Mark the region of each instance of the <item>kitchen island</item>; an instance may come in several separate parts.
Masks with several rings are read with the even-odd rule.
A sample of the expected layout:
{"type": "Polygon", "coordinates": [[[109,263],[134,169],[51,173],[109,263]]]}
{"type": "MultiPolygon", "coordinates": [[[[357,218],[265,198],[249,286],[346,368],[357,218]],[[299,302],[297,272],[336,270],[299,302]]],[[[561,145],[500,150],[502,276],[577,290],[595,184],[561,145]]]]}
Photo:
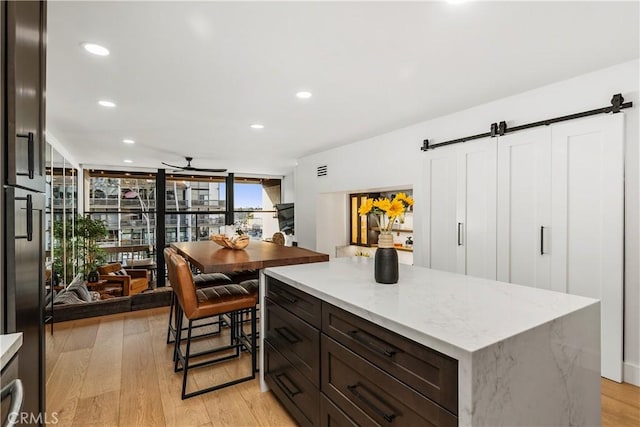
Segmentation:
{"type": "Polygon", "coordinates": [[[301,425],[319,425],[344,422],[408,425],[414,424],[515,426],[520,425],[600,425],[600,308],[597,300],[412,266],[400,266],[400,282],[396,285],[380,285],[373,281],[373,263],[357,263],[350,260],[335,260],[328,262],[266,269],[261,277],[261,303],[264,308],[261,338],[261,384],[265,390],[268,385],[301,425]]]}

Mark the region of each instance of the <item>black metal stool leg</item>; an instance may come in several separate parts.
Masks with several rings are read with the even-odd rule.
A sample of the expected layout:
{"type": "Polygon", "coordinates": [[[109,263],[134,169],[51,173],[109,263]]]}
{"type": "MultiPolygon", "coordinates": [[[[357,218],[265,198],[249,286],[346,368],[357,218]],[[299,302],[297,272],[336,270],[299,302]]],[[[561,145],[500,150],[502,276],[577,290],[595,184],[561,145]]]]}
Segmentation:
{"type": "Polygon", "coordinates": [[[189,364],[190,348],[191,342],[192,324],[192,320],[189,320],[188,325],[187,343],[186,347],[186,351],[183,364],[183,374],[182,391],[181,396],[184,401],[186,395],[187,379],[189,364]]]}
{"type": "Polygon", "coordinates": [[[254,306],[251,310],[251,344],[252,366],[252,373],[254,377],[257,370],[257,330],[256,307],[254,306]]]}
{"type": "MultiPolygon", "coordinates": [[[[174,372],[178,372],[178,365],[180,361],[179,359],[180,351],[181,338],[182,334],[181,333],[175,337],[174,344],[174,351],[173,355],[174,365],[174,372]]],[[[181,331],[183,320],[182,308],[178,305],[176,305],[176,310],[177,314],[176,325],[177,330],[181,331]]]]}
{"type": "Polygon", "coordinates": [[[172,333],[176,333],[173,331],[175,331],[173,323],[174,311],[176,303],[176,296],[174,291],[172,291],[170,306],[169,318],[167,334],[167,339],[166,344],[171,344],[172,343],[171,338],[172,333]]]}

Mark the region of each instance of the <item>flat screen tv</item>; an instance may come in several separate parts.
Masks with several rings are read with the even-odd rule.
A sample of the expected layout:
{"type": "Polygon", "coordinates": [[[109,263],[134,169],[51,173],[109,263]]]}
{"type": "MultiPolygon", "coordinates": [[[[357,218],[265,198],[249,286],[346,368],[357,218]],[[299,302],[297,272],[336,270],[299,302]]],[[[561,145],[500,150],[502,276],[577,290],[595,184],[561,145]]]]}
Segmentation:
{"type": "Polygon", "coordinates": [[[280,232],[281,231],[286,234],[294,234],[294,203],[283,203],[281,204],[276,204],[275,207],[277,211],[280,232]]]}

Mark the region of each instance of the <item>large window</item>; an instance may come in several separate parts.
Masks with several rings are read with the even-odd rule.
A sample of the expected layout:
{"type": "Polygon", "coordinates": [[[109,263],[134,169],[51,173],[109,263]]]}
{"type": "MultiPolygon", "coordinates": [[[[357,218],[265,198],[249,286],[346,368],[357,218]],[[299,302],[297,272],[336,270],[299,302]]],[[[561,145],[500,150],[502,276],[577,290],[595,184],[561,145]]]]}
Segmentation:
{"type": "Polygon", "coordinates": [[[167,178],[166,189],[166,242],[172,242],[208,240],[210,235],[220,233],[224,224],[225,214],[227,206],[225,198],[226,190],[224,177],[204,177],[171,175],[167,178]]]}
{"type": "Polygon", "coordinates": [[[241,230],[246,233],[253,239],[271,238],[274,233],[279,230],[277,215],[275,205],[281,203],[281,180],[277,179],[243,178],[236,178],[234,185],[234,221],[236,228],[241,230]]]}
{"type": "MultiPolygon", "coordinates": [[[[275,205],[281,202],[281,181],[277,179],[247,178],[235,177],[233,203],[227,203],[225,177],[215,177],[173,174],[166,177],[165,208],[165,235],[167,243],[174,242],[206,240],[213,234],[221,233],[225,224],[225,214],[232,208],[236,228],[245,232],[253,239],[270,238],[279,228],[275,205]]],[[[156,245],[156,174],[145,173],[101,171],[91,170],[89,174],[89,212],[92,217],[104,220],[110,234],[101,244],[105,246],[156,245]]]]}
{"type": "Polygon", "coordinates": [[[106,223],[108,231],[108,237],[101,243],[106,246],[148,245],[155,246],[156,219],[155,188],[155,174],[150,174],[117,172],[91,171],[89,175],[89,213],[94,218],[102,219],[106,223]]]}

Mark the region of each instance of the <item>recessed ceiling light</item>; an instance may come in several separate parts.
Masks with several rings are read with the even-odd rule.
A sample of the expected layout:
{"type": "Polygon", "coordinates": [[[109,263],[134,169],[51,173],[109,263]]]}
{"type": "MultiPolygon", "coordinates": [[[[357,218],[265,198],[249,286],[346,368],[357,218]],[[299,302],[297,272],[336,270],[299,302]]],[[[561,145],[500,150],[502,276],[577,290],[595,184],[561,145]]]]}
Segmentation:
{"type": "Polygon", "coordinates": [[[133,163],[133,161],[129,159],[126,159],[122,161],[125,163],[133,163]]]}
{"type": "Polygon", "coordinates": [[[296,97],[302,99],[308,99],[312,97],[312,93],[307,91],[301,91],[296,93],[296,97]]]}
{"type": "Polygon", "coordinates": [[[95,55],[100,56],[108,56],[111,52],[106,48],[100,45],[92,43],[82,43],[82,47],[88,52],[95,55]]]}
{"type": "Polygon", "coordinates": [[[101,100],[97,102],[99,103],[98,104],[104,107],[112,108],[116,107],[116,104],[114,102],[105,100],[101,100]]]}
{"type": "Polygon", "coordinates": [[[131,139],[123,139],[122,142],[126,144],[135,144],[135,141],[131,139]]]}
{"type": "Polygon", "coordinates": [[[253,124],[249,126],[253,129],[263,129],[264,127],[264,125],[260,124],[253,124]]]}

